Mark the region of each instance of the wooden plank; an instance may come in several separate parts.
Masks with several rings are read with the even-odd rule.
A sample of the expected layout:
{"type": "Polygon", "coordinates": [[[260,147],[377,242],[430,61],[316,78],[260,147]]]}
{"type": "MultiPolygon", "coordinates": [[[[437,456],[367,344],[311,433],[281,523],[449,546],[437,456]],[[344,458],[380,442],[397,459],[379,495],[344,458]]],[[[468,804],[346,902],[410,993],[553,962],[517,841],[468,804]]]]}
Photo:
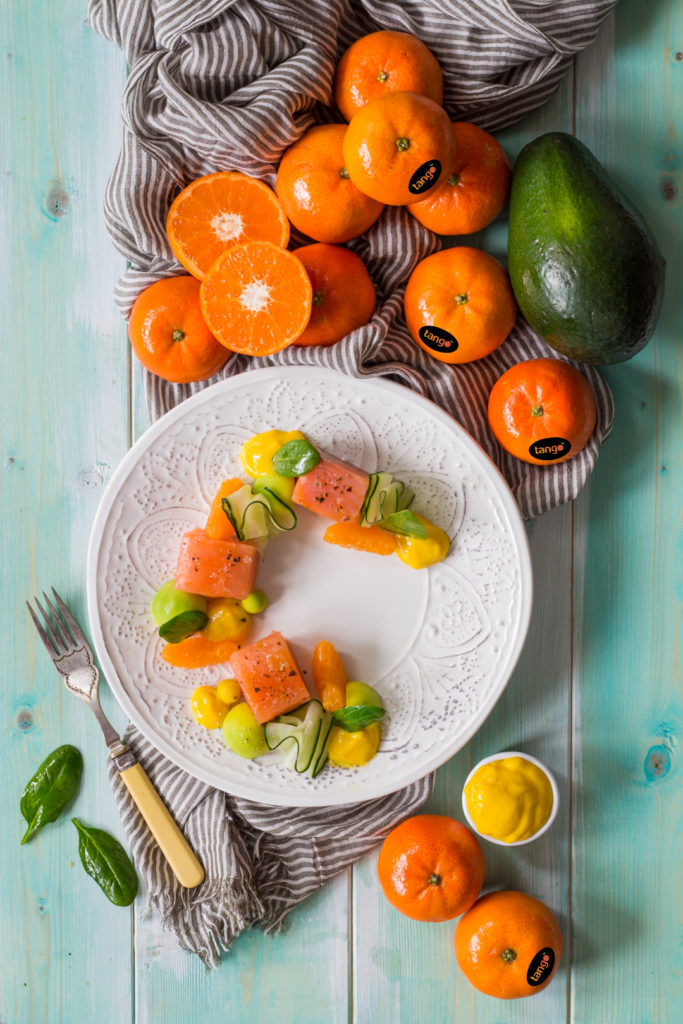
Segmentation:
{"type": "MultiPolygon", "coordinates": [[[[534,613],[523,654],[503,696],[473,740],[438,772],[436,790],[426,810],[452,816],[462,821],[461,790],[469,769],[481,758],[502,749],[521,749],[541,758],[556,773],[561,791],[561,811],[548,836],[526,847],[508,850],[486,842],[484,847],[487,869],[484,891],[515,887],[538,897],[555,910],[566,934],[569,893],[569,854],[571,658],[571,509],[568,505],[528,524],[535,582],[534,613]]],[[[376,855],[354,869],[353,983],[355,1024],[411,1024],[418,1020],[533,1024],[566,1021],[568,958],[551,986],[530,1000],[501,1001],[479,994],[458,970],[453,951],[454,923],[424,924],[407,920],[385,902],[376,880],[376,855]]],[[[573,82],[571,72],[557,93],[546,105],[498,136],[512,161],[526,141],[555,128],[571,131],[573,82]]],[[[473,241],[505,262],[506,215],[473,241]]]]}
{"type": "Polygon", "coordinates": [[[277,1019],[280,1024],[304,1024],[309,1021],[323,1021],[327,1024],[346,1024],[348,1019],[347,996],[347,945],[346,924],[347,878],[345,873],[313,895],[292,913],[283,933],[270,937],[255,929],[237,939],[217,970],[208,972],[197,957],[181,950],[173,936],[162,928],[157,913],[138,913],[136,920],[135,971],[136,1021],[140,1024],[171,1020],[193,1021],[198,1005],[205,1020],[229,1020],[231,1024],[250,1024],[257,1020],[267,1021],[277,1019]]]}
{"type": "Polygon", "coordinates": [[[683,966],[679,932],[682,796],[676,777],[677,746],[683,717],[679,628],[681,617],[681,388],[683,377],[679,348],[682,215],[679,176],[683,122],[681,103],[683,8],[671,3],[642,5],[635,0],[622,0],[596,48],[581,58],[577,80],[577,133],[644,213],[656,234],[668,262],[665,304],[654,340],[635,359],[604,371],[616,398],[614,433],[605,448],[589,493],[577,505],[577,518],[587,537],[584,607],[577,624],[582,657],[577,662],[575,725],[576,761],[574,880],[572,914],[574,925],[573,1019],[581,1022],[672,1021],[681,1019],[683,966]]]}
{"type": "Polygon", "coordinates": [[[0,912],[0,941],[4,966],[0,1019],[14,1022],[94,1020],[119,1024],[132,1015],[129,972],[132,912],[113,907],[80,867],[76,834],[67,814],[22,848],[19,843],[23,830],[18,808],[20,790],[48,751],[66,741],[78,744],[86,760],[82,789],[69,813],[121,834],[106,776],[106,751],[96,723],[84,706],[66,694],[26,615],[23,599],[55,583],[85,624],[85,549],[94,512],[110,471],[127,447],[127,392],[120,374],[119,354],[108,341],[114,329],[111,288],[118,260],[106,236],[101,218],[101,196],[115,153],[116,96],[124,80],[121,57],[94,36],[84,22],[84,4],[70,0],[61,5],[9,3],[2,56],[3,133],[2,232],[6,262],[0,279],[4,323],[0,406],[2,410],[3,492],[1,519],[3,594],[4,746],[0,790],[6,849],[0,912]]]}

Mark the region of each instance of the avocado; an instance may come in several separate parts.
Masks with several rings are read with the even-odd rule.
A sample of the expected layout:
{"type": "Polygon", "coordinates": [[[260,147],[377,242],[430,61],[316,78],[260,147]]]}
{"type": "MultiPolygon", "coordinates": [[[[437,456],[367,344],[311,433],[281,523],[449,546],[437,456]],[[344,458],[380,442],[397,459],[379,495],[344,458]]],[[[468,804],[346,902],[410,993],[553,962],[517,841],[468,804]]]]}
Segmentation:
{"type": "Polygon", "coordinates": [[[664,281],[664,262],[652,233],[638,211],[621,192],[587,147],[571,135],[554,131],[531,141],[520,153],[513,169],[509,212],[508,267],[514,294],[528,324],[559,353],[587,364],[610,364],[628,360],[644,347],[652,335],[660,311],[664,281]]]}

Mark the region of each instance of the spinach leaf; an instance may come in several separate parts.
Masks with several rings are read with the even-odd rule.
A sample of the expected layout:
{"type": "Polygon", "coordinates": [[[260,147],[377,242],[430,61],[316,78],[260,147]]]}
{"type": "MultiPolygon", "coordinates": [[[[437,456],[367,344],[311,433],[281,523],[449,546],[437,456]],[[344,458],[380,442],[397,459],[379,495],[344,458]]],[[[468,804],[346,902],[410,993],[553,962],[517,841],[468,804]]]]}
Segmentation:
{"type": "Polygon", "coordinates": [[[333,712],[334,723],[349,732],[356,732],[384,718],[385,710],[379,706],[362,705],[352,706],[344,707],[333,712]]]}
{"type": "Polygon", "coordinates": [[[78,791],[83,771],[83,760],[80,751],[73,746],[67,744],[54,749],[44,760],[28,783],[21,797],[20,806],[21,813],[29,826],[21,841],[22,845],[28,841],[34,833],[48,823],[56,820],[78,791]]]}
{"type": "Polygon", "coordinates": [[[95,880],[110,901],[117,906],[128,906],[134,899],[138,890],[138,878],[134,867],[125,850],[115,837],[103,830],[88,826],[76,818],[71,818],[79,834],[79,853],[82,864],[87,873],[95,880]]]}
{"type": "Polygon", "coordinates": [[[285,477],[298,477],[312,470],[319,463],[321,456],[317,449],[306,440],[296,439],[285,443],[275,454],[272,461],[275,472],[285,477]]]}
{"type": "Polygon", "coordinates": [[[423,539],[427,537],[427,531],[416,515],[411,511],[407,509],[393,513],[377,524],[388,531],[418,538],[423,539]]]}
{"type": "Polygon", "coordinates": [[[175,644],[180,642],[207,625],[210,617],[203,611],[197,609],[184,611],[163,623],[159,628],[159,634],[162,639],[169,643],[175,644]]]}

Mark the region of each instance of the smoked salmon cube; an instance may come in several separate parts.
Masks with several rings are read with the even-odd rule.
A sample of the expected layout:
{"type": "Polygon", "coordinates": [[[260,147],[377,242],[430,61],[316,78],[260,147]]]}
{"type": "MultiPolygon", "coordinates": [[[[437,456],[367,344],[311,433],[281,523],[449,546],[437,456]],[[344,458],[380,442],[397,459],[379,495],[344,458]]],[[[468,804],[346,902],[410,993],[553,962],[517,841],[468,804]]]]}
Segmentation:
{"type": "Polygon", "coordinates": [[[203,529],[197,528],[189,531],[182,537],[175,577],[175,587],[183,591],[208,597],[226,597],[240,600],[246,597],[253,589],[259,562],[259,551],[255,545],[235,539],[222,539],[209,537],[203,529]]]}
{"type": "Polygon", "coordinates": [[[251,709],[258,723],[263,724],[282,714],[292,711],[312,699],[303,680],[287,642],[279,632],[275,631],[263,639],[241,648],[232,655],[229,663],[231,671],[239,683],[245,700],[251,709]]]}
{"type": "Polygon", "coordinates": [[[341,461],[322,458],[312,470],[298,478],[294,488],[293,500],[300,505],[328,519],[340,522],[359,522],[360,513],[365,497],[369,481],[368,474],[341,461]]]}

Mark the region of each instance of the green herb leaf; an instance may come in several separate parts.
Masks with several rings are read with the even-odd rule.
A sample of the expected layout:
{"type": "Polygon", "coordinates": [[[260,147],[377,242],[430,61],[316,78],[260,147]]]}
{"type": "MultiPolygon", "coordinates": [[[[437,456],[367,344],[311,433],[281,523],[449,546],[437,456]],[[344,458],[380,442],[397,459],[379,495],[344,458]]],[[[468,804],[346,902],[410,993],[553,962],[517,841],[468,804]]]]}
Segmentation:
{"type": "Polygon", "coordinates": [[[427,532],[423,524],[421,523],[416,514],[407,509],[392,514],[377,524],[382,528],[392,532],[423,539],[427,538],[427,532]]]}
{"type": "Polygon", "coordinates": [[[333,712],[334,723],[349,732],[356,732],[382,719],[385,714],[385,710],[381,707],[366,705],[358,705],[356,706],[344,707],[333,712]]]}
{"type": "Polygon", "coordinates": [[[133,865],[125,850],[115,837],[103,830],[88,826],[75,817],[71,819],[79,834],[79,854],[84,869],[97,883],[111,902],[118,906],[128,906],[134,899],[138,890],[138,878],[133,865]]]}
{"type": "Polygon", "coordinates": [[[297,477],[303,475],[313,469],[319,463],[321,456],[317,449],[307,440],[296,439],[285,443],[273,456],[273,467],[277,474],[287,477],[297,477]]]}
{"type": "Polygon", "coordinates": [[[189,610],[181,613],[168,620],[159,627],[159,636],[169,643],[175,644],[180,642],[207,625],[209,618],[207,614],[200,610],[189,610]]]}
{"type": "Polygon", "coordinates": [[[80,751],[73,746],[67,744],[59,747],[52,751],[41,764],[27,785],[21,797],[20,806],[21,813],[29,826],[21,841],[22,845],[28,841],[32,835],[46,824],[56,820],[64,809],[75,796],[79,788],[83,770],[83,760],[80,751]]]}

